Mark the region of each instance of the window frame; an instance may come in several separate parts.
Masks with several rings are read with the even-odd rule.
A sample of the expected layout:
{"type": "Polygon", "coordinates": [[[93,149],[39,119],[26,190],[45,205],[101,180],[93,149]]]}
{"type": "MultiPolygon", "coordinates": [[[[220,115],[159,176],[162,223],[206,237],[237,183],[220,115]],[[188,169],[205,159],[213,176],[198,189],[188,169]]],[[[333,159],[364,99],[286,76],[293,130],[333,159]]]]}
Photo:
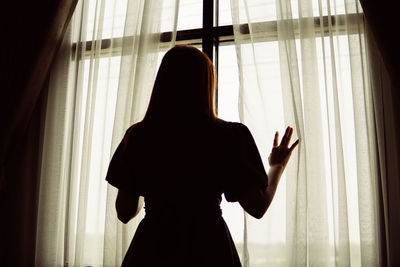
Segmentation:
{"type": "MultiPolygon", "coordinates": [[[[234,45],[234,25],[218,26],[219,0],[203,0],[203,10],[202,14],[203,24],[201,28],[196,28],[176,31],[176,44],[183,44],[197,46],[202,46],[202,50],[209,56],[210,60],[214,63],[217,74],[219,70],[218,60],[219,58],[219,46],[234,45]]],[[[95,50],[100,51],[93,56],[98,57],[105,57],[120,56],[123,44],[130,40],[134,40],[133,36],[109,38],[76,43],[72,43],[72,51],[74,51],[72,60],[83,60],[92,57],[95,50]],[[95,49],[98,44],[100,48],[95,49]]],[[[318,16],[314,17],[315,34],[319,36],[340,35],[349,34],[359,32],[359,24],[363,21],[364,17],[362,13],[356,14],[349,14],[325,16],[318,16]]],[[[278,41],[278,21],[253,22],[254,29],[263,28],[263,34],[267,32],[267,36],[261,36],[251,41],[249,23],[241,24],[237,26],[240,32],[243,36],[242,43],[261,42],[273,42],[278,41]]],[[[173,37],[173,31],[164,32],[158,33],[160,42],[167,49],[173,37]]],[[[299,27],[300,19],[291,19],[290,22],[293,23],[295,36],[296,39],[300,37],[299,27]]],[[[216,109],[218,115],[218,83],[216,83],[215,103],[216,109]]],[[[257,34],[257,32],[252,31],[252,34],[257,34]]]]}
{"type": "MultiPolygon", "coordinates": [[[[229,25],[219,26],[219,0],[203,0],[202,24],[202,28],[196,28],[177,31],[175,43],[196,46],[201,46],[204,53],[206,53],[215,66],[218,78],[218,58],[219,46],[234,44],[234,25],[229,25]]],[[[346,14],[314,17],[315,33],[322,37],[332,34],[339,35],[363,32],[365,30],[358,27],[364,18],[362,13],[355,13],[351,14],[346,14]]],[[[72,51],[82,51],[82,47],[85,46],[85,54],[73,53],[73,61],[77,56],[80,61],[91,57],[96,44],[100,44],[99,54],[95,57],[110,57],[119,55],[123,44],[132,40],[133,42],[133,36],[110,38],[89,41],[72,44],[72,51]]],[[[278,21],[253,22],[254,29],[263,28],[263,36],[257,36],[256,40],[251,40],[249,26],[247,23],[239,25],[239,31],[243,36],[242,43],[278,41],[278,21]],[[265,36],[265,32],[269,33],[265,36]]],[[[159,33],[160,43],[165,45],[166,50],[173,37],[173,31],[159,33]]],[[[295,37],[297,40],[300,36],[299,28],[299,19],[291,19],[294,29],[295,37]]],[[[218,115],[218,83],[216,83],[215,98],[215,111],[218,115]]],[[[251,33],[257,35],[257,31],[251,33]]]]}

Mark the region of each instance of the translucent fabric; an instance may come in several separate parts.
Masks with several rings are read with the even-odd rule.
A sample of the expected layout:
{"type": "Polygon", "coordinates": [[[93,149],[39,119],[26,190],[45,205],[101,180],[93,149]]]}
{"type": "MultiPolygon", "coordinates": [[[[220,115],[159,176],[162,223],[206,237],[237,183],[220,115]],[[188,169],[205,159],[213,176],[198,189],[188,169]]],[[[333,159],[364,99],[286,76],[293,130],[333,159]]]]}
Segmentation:
{"type": "Polygon", "coordinates": [[[249,127],[255,138],[263,158],[266,159],[271,150],[273,137],[276,130],[283,132],[285,126],[290,125],[295,129],[294,138],[300,138],[300,144],[293,154],[282,179],[273,202],[263,219],[258,221],[246,215],[243,255],[247,255],[242,264],[247,266],[379,266],[378,214],[376,192],[377,173],[375,131],[373,119],[373,109],[366,56],[363,15],[357,0],[336,1],[288,0],[267,1],[249,0],[231,0],[231,8],[239,75],[239,90],[238,107],[240,121],[249,127]]]}
{"type": "Polygon", "coordinates": [[[114,1],[102,0],[81,0],[78,4],[57,60],[51,72],[46,121],[38,207],[36,257],[36,266],[120,266],[143,212],[136,219],[125,225],[118,221],[114,205],[117,191],[104,180],[110,159],[128,127],[142,118],[147,107],[157,69],[163,54],[174,42],[161,42],[160,36],[161,30],[176,33],[179,1],[171,0],[118,0],[114,1]]]}
{"type": "MultiPolygon", "coordinates": [[[[282,136],[286,124],[295,128],[294,138],[300,138],[300,144],[293,155],[278,188],[275,198],[263,219],[256,220],[243,213],[239,206],[222,206],[223,212],[244,266],[377,266],[379,262],[379,244],[376,196],[376,147],[368,69],[366,59],[363,15],[357,0],[326,1],[318,0],[230,0],[230,9],[224,9],[225,18],[232,17],[237,68],[225,76],[230,83],[238,77],[238,96],[218,99],[221,117],[224,100],[231,106],[237,100],[238,119],[250,128],[267,171],[267,160],[275,131],[279,130],[282,136]],[[238,210],[241,217],[235,217],[238,210]]],[[[104,180],[111,157],[129,126],[141,120],[147,107],[157,69],[165,51],[175,43],[176,29],[201,28],[201,1],[157,0],[80,0],[71,24],[51,73],[45,127],[37,222],[36,266],[120,266],[137,227],[143,216],[143,211],[126,225],[118,221],[115,210],[116,189],[104,180]],[[171,32],[171,41],[160,40],[160,32],[171,32]]],[[[224,47],[222,43],[219,48],[221,64],[224,47]]]]}

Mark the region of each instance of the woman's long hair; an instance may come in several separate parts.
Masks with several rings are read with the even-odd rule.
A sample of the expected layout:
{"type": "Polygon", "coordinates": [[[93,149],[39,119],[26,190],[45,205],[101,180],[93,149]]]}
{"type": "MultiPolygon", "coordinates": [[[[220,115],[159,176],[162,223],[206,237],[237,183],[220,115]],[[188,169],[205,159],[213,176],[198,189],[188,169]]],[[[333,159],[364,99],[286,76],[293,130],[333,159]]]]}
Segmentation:
{"type": "Polygon", "coordinates": [[[211,119],[215,118],[214,105],[215,76],[213,64],[206,54],[194,47],[178,45],[169,50],[164,56],[156,78],[148,108],[143,121],[152,122],[166,122],[186,120],[195,121],[199,119],[211,119]]]}

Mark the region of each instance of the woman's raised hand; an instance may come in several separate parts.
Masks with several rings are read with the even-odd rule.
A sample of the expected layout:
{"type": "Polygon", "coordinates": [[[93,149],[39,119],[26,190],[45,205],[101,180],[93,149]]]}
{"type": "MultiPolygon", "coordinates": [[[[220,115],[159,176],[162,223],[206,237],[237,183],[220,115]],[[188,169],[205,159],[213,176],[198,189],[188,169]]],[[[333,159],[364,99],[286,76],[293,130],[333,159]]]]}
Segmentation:
{"type": "Polygon", "coordinates": [[[289,127],[288,126],[283,137],[280,144],[278,146],[278,144],[279,133],[277,132],[276,131],[273,143],[273,147],[268,159],[271,167],[274,166],[280,166],[284,168],[285,168],[288,161],[294,148],[298,145],[299,141],[299,139],[297,139],[289,148],[288,146],[293,133],[293,128],[289,127]]]}

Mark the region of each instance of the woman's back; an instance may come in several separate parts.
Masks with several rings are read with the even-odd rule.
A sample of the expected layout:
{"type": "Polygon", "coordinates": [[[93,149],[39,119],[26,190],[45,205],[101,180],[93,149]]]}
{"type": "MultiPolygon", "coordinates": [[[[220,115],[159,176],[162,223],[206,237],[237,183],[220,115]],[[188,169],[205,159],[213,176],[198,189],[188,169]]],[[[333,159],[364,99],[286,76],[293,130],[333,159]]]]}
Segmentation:
{"type": "Polygon", "coordinates": [[[247,136],[242,124],[226,122],[222,120],[216,119],[212,121],[203,121],[195,124],[191,123],[188,127],[165,125],[161,127],[155,127],[141,123],[136,124],[129,128],[123,141],[123,148],[120,149],[125,159],[129,162],[123,171],[127,173],[127,182],[132,183],[131,187],[135,187],[139,194],[147,198],[167,194],[172,198],[190,197],[193,202],[199,197],[203,198],[207,196],[212,197],[220,196],[224,191],[225,183],[229,182],[229,176],[234,175],[235,165],[241,156],[241,145],[245,142],[252,143],[251,136],[247,136]]]}
{"type": "Polygon", "coordinates": [[[227,226],[221,216],[220,203],[223,192],[228,201],[236,201],[241,190],[251,187],[266,188],[267,178],[256,147],[250,133],[244,125],[215,119],[196,123],[188,122],[179,126],[166,124],[155,127],[144,122],[136,124],[128,129],[123,141],[117,150],[110,165],[108,176],[110,184],[145,197],[146,214],[138,229],[126,258],[126,266],[141,266],[138,262],[146,262],[145,266],[158,266],[160,258],[166,258],[161,266],[179,266],[178,261],[184,266],[195,266],[194,261],[203,266],[240,266],[240,262],[227,226]],[[256,167],[257,172],[247,170],[256,167]],[[153,259],[151,255],[163,255],[153,259]],[[128,265],[129,261],[136,262],[132,265],[128,265]],[[209,262],[211,255],[215,260],[209,262]],[[124,177],[119,180],[114,177],[124,177]],[[241,174],[247,173],[246,178],[241,174]]]}

